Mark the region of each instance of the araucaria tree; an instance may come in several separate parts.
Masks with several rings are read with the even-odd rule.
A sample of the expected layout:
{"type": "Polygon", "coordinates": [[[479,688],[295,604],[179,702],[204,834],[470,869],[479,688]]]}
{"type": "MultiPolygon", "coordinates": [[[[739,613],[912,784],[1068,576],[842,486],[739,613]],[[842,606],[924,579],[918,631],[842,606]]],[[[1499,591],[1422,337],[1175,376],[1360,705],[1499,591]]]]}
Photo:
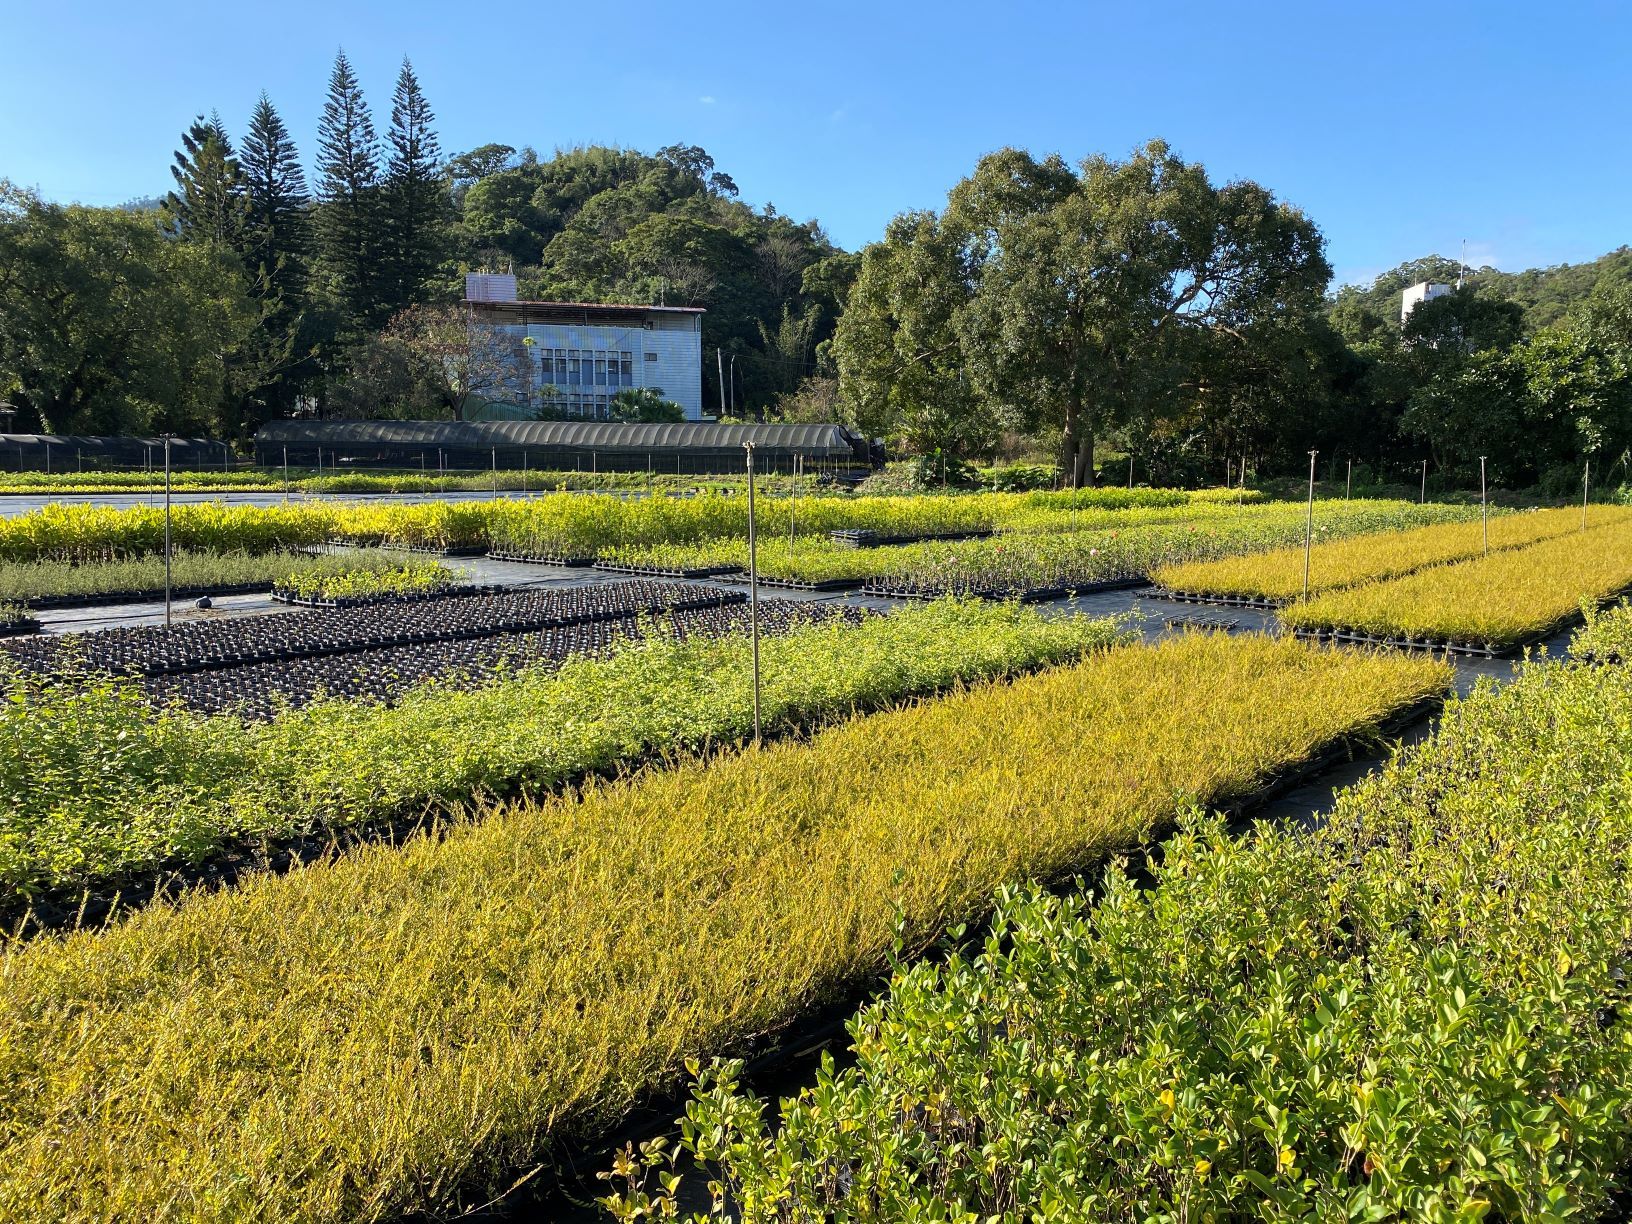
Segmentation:
{"type": "Polygon", "coordinates": [[[404,60],[395,89],[388,138],[389,151],[384,192],[386,273],[384,289],[394,309],[424,300],[425,284],[442,260],[449,213],[449,200],[437,137],[431,126],[435,119],[408,60],[404,60]]]}
{"type": "Polygon", "coordinates": [[[243,238],[247,208],[241,169],[221,121],[213,114],[207,122],[200,114],[182,135],[183,149],[176,152],[171,172],[177,186],[164,200],[164,213],[177,236],[187,241],[214,243],[228,249],[236,249],[243,238]]]}
{"type": "Polygon", "coordinates": [[[383,249],[377,135],[359,83],[343,51],[337,54],[319,129],[317,237],[318,264],[325,290],[351,330],[375,326],[390,313],[380,291],[383,249]]]}
{"type": "Polygon", "coordinates": [[[870,289],[868,258],[835,342],[847,401],[858,406],[890,399],[921,411],[938,401],[996,420],[1059,430],[1064,471],[1073,486],[1092,480],[1095,438],[1140,414],[1183,409],[1206,383],[1211,368],[1252,349],[1257,335],[1318,312],[1330,270],[1314,223],[1252,182],[1213,185],[1202,166],[1185,162],[1156,140],[1121,162],[1095,155],[1074,169],[1056,155],[1040,160],[1012,148],[989,155],[952,192],[944,215],[901,218],[885,240],[900,249],[870,262],[880,285],[870,289]],[[868,377],[907,377],[928,385],[917,391],[868,385],[868,377]],[[857,353],[894,348],[890,359],[859,362],[857,353]],[[913,298],[930,300],[935,327],[918,327],[925,310],[913,298]],[[855,315],[870,293],[891,304],[855,315]]]}

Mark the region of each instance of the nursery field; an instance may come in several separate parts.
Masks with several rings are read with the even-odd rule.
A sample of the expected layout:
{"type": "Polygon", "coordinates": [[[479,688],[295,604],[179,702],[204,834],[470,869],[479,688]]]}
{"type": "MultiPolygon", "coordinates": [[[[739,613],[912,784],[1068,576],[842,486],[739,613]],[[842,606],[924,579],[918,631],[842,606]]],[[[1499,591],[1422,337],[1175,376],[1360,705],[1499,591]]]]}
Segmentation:
{"type": "Polygon", "coordinates": [[[1596,526],[1475,559],[1427,569],[1402,577],[1336,590],[1282,611],[1282,623],[1302,632],[1362,636],[1370,639],[1498,653],[1535,640],[1579,617],[1583,603],[1594,605],[1632,587],[1632,516],[1617,514],[1596,526]]]}
{"type": "MultiPolygon", "coordinates": [[[[1309,591],[1322,592],[1405,575],[1431,566],[1471,559],[1483,555],[1486,533],[1477,520],[1320,543],[1312,548],[1309,560],[1309,591]]],[[[1283,604],[1302,596],[1305,568],[1304,550],[1300,547],[1226,559],[1158,567],[1151,576],[1157,584],[1176,593],[1283,604]]],[[[1576,508],[1493,515],[1488,526],[1489,547],[1493,550],[1521,547],[1579,530],[1585,525],[1601,525],[1632,519],[1632,510],[1614,506],[1594,506],[1585,515],[1576,508]]]]}
{"type": "MultiPolygon", "coordinates": [[[[1098,895],[1051,896],[1032,887],[1001,892],[989,935],[970,952],[897,970],[888,993],[853,1018],[854,1067],[824,1067],[815,1084],[778,1107],[743,1093],[731,1063],[706,1071],[689,1108],[680,1173],[698,1156],[745,1222],[829,1218],[860,1201],[875,1219],[1547,1220],[1617,1218],[1632,1146],[1632,1004],[1623,967],[1632,936],[1624,873],[1632,844],[1632,671],[1546,662],[1527,664],[1505,689],[1488,684],[1448,708],[1436,734],[1342,796],[1326,827],[1312,834],[1262,826],[1238,841],[1211,818],[1189,817],[1144,882],[1114,870],[1098,895]]],[[[661,1144],[618,1163],[609,1202],[617,1219],[662,1218],[673,1200],[656,1179],[678,1154],[661,1144]]]]}
{"type": "MultiPolygon", "coordinates": [[[[1268,639],[1191,635],[1156,647],[1118,646],[1056,668],[839,724],[810,737],[658,768],[569,797],[505,805],[459,827],[139,912],[106,930],[32,939],[7,950],[0,979],[0,1067],[13,1090],[0,1097],[0,1215],[33,1218],[372,1220],[417,1213],[449,1214],[499,1195],[561,1143],[602,1133],[653,1088],[676,1082],[688,1057],[730,1052],[878,973],[897,938],[913,949],[985,909],[994,886],[1066,875],[1166,828],[1188,805],[1251,792],[1278,771],[1445,688],[1448,669],[1429,658],[1370,654],[1268,639]]],[[[854,636],[880,627],[870,654],[878,665],[907,653],[886,636],[908,613],[848,629],[816,628],[835,643],[823,673],[854,654],[854,636]]],[[[832,694],[831,681],[790,664],[789,682],[832,694]]],[[[1014,609],[961,610],[977,619],[1014,609]]]]}
{"type": "MultiPolygon", "coordinates": [[[[0,708],[0,914],[19,914],[34,897],[70,906],[76,893],[209,865],[230,852],[296,836],[373,828],[403,818],[454,818],[473,802],[509,794],[540,794],[653,757],[737,742],[752,729],[753,701],[746,639],[737,633],[644,632],[635,615],[639,610],[741,606],[742,595],[682,586],[678,596],[632,583],[645,598],[599,589],[595,607],[535,601],[521,606],[534,625],[554,625],[533,635],[470,635],[395,648],[383,661],[453,656],[454,674],[429,683],[419,674],[396,686],[378,654],[308,656],[309,664],[329,663],[320,682],[343,694],[360,670],[369,700],[317,700],[263,720],[203,716],[187,708],[154,707],[149,696],[197,697],[207,707],[288,697],[307,672],[306,664],[246,664],[262,630],[238,636],[235,623],[211,623],[190,639],[226,670],[196,670],[197,654],[156,655],[148,645],[163,629],[116,634],[97,672],[85,672],[81,648],[36,642],[0,673],[8,698],[0,708]],[[574,621],[584,629],[571,640],[587,654],[515,658],[574,621]],[[169,678],[116,681],[106,667],[153,675],[161,658],[169,678]],[[498,667],[473,685],[469,670],[485,663],[498,667]],[[595,647],[628,642],[600,658],[595,647]]],[[[1028,610],[948,602],[865,620],[769,607],[766,618],[788,632],[762,641],[762,718],[768,731],[788,731],[953,686],[1072,660],[1126,636],[1114,621],[1048,620],[1028,610]]],[[[287,640],[331,646],[340,638],[365,651],[378,646],[373,608],[270,618],[298,623],[287,640]]],[[[402,606],[421,626],[435,604],[402,606]]],[[[491,617],[492,604],[481,599],[472,616],[491,617]]]]}

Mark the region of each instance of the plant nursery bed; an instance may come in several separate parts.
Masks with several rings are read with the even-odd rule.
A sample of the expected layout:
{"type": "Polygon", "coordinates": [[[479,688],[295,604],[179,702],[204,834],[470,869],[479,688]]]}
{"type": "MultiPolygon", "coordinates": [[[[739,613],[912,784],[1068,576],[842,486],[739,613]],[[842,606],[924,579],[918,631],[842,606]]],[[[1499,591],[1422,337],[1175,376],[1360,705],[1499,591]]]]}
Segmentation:
{"type": "Polygon", "coordinates": [[[1001,602],[1012,600],[1022,603],[1035,603],[1143,587],[1149,584],[1147,578],[1138,577],[1086,583],[1021,589],[988,587],[959,589],[935,587],[898,587],[871,583],[863,587],[862,594],[892,598],[933,600],[952,594],[1001,602]]]}
{"type": "Polygon", "coordinates": [[[1284,602],[1249,596],[1233,596],[1199,592],[1179,591],[1166,588],[1156,587],[1140,593],[1139,599],[1154,599],[1175,602],[1239,608],[1263,611],[1275,611],[1284,606],[1284,602]]]}
{"type": "Polygon", "coordinates": [[[1240,621],[1234,618],[1200,615],[1191,615],[1179,614],[1166,616],[1162,623],[1169,628],[1181,629],[1188,628],[1227,632],[1239,627],[1240,621]]]}
{"type": "Polygon", "coordinates": [[[1466,657],[1484,659],[1497,659],[1515,656],[1528,646],[1533,645],[1551,634],[1555,629],[1514,644],[1502,647],[1486,644],[1469,643],[1427,638],[1407,639],[1376,635],[1349,629],[1299,629],[1293,630],[1294,636],[1304,640],[1451,654],[1466,657]]]}
{"type": "MultiPolygon", "coordinates": [[[[715,577],[740,573],[739,567],[732,565],[706,566],[683,568],[668,568],[630,565],[608,562],[594,562],[592,567],[598,570],[650,577],[696,579],[715,577]]],[[[761,579],[762,584],[768,580],[761,579]]]]}
{"type": "Polygon", "coordinates": [[[987,538],[995,534],[991,528],[965,531],[915,534],[882,534],[864,527],[831,530],[828,537],[837,544],[857,548],[892,546],[934,541],[949,542],[987,538]]]}
{"type": "MultiPolygon", "coordinates": [[[[843,1064],[848,1056],[847,1025],[857,1008],[889,985],[889,974],[857,982],[843,997],[821,1005],[782,1028],[755,1037],[735,1055],[743,1060],[740,1082],[767,1096],[788,1095],[811,1082],[824,1054],[843,1064]]],[[[524,1187],[518,1183],[516,1196],[476,1214],[473,1219],[497,1222],[531,1218],[530,1211],[544,1205],[559,1209],[602,1188],[595,1174],[609,1167],[620,1150],[676,1131],[676,1119],[684,1113],[689,1097],[679,1091],[655,1092],[611,1134],[585,1144],[570,1146],[556,1155],[548,1169],[555,1180],[524,1187]]],[[[1258,813],[1289,792],[1332,769],[1351,762],[1358,751],[1373,749],[1378,740],[1390,739],[1443,709],[1443,697],[1433,696],[1407,706],[1373,728],[1340,736],[1308,761],[1278,771],[1249,793],[1208,805],[1228,818],[1233,833],[1244,834],[1258,813]]],[[[909,962],[977,950],[993,915],[990,908],[965,919],[962,939],[937,942],[909,962]]],[[[1081,886],[1096,888],[1112,855],[1081,872],[1065,875],[1046,886],[1057,895],[1067,895],[1081,886]]],[[[1159,854],[1165,833],[1124,853],[1135,876],[1145,877],[1150,862],[1159,854]]]]}
{"type": "MultiPolygon", "coordinates": [[[[155,588],[75,595],[33,597],[23,601],[30,608],[36,610],[64,609],[134,603],[163,601],[164,589],[155,588]]],[[[264,581],[257,582],[179,586],[172,588],[172,599],[178,600],[200,597],[267,593],[269,584],[264,581]]]]}
{"type": "Polygon", "coordinates": [[[340,609],[421,602],[441,598],[501,594],[504,588],[495,584],[462,584],[432,591],[388,593],[347,597],[325,598],[314,596],[303,596],[289,590],[274,588],[270,597],[275,601],[297,607],[328,609],[340,609]]]}
{"type": "Polygon", "coordinates": [[[38,633],[42,626],[37,619],[30,617],[24,617],[0,625],[0,638],[27,636],[38,633]]]}
{"type": "Polygon", "coordinates": [[[491,551],[487,554],[489,559],[509,562],[547,565],[576,568],[590,568],[595,566],[597,560],[592,556],[573,556],[558,554],[538,554],[507,551],[491,551]]]}
{"type": "MultiPolygon", "coordinates": [[[[458,545],[439,548],[423,545],[415,545],[386,541],[374,546],[388,549],[394,552],[413,553],[441,557],[471,557],[488,555],[488,550],[485,545],[458,545]]],[[[332,538],[328,542],[331,546],[352,548],[359,547],[372,547],[369,545],[360,545],[357,541],[340,538],[332,538]]]]}
{"type": "MultiPolygon", "coordinates": [[[[756,580],[758,586],[807,591],[834,591],[854,589],[863,585],[863,580],[853,578],[806,581],[759,576],[756,580]]],[[[745,571],[735,570],[717,575],[722,581],[740,585],[749,585],[750,577],[745,571]]]]}

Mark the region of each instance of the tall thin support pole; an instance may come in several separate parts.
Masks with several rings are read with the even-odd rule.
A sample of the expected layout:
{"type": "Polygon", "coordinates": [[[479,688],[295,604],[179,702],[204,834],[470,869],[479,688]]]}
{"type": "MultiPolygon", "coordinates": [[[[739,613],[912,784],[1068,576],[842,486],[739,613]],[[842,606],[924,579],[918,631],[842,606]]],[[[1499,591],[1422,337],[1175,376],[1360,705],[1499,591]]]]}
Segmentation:
{"type": "Polygon", "coordinates": [[[172,531],[171,440],[168,434],[165,439],[164,454],[164,558],[165,584],[165,622],[167,629],[172,623],[172,531]]]}
{"type": "Polygon", "coordinates": [[[1352,476],[1353,462],[1351,457],[1347,462],[1347,472],[1345,502],[1352,500],[1352,476]]]}
{"type": "Polygon", "coordinates": [[[1421,491],[1419,497],[1419,504],[1425,504],[1426,492],[1426,479],[1428,467],[1428,460],[1422,460],[1421,491]]]}
{"type": "Polygon", "coordinates": [[[1590,460],[1588,460],[1584,468],[1582,530],[1586,529],[1588,521],[1588,501],[1590,485],[1590,460]]]}
{"type": "Polygon", "coordinates": [[[752,648],[754,745],[759,747],[762,739],[761,712],[760,632],[757,577],[757,547],[754,444],[748,441],[745,445],[748,494],[748,528],[750,623],[752,648]]]}
{"type": "Polygon", "coordinates": [[[492,448],[491,461],[491,466],[493,490],[494,497],[497,497],[498,493],[497,463],[496,446],[492,448]]]}
{"type": "Polygon", "coordinates": [[[1130,491],[1133,487],[1134,469],[1134,458],[1130,453],[1129,462],[1127,487],[1130,491]]]}
{"type": "Polygon", "coordinates": [[[1488,506],[1486,472],[1486,456],[1480,456],[1481,472],[1481,511],[1484,555],[1488,556],[1489,550],[1488,527],[1488,506]]]}
{"type": "Polygon", "coordinates": [[[286,444],[282,449],[283,493],[283,500],[285,504],[289,501],[290,489],[288,465],[288,452],[286,444]]]}
{"type": "Polygon", "coordinates": [[[716,350],[717,358],[718,384],[720,405],[719,412],[722,417],[726,415],[726,405],[725,376],[723,358],[723,351],[718,345],[716,350]]]}
{"type": "Polygon", "coordinates": [[[1315,476],[1317,451],[1310,450],[1310,468],[1306,522],[1305,557],[1302,600],[1307,603],[1309,596],[1312,547],[1312,534],[1315,476]]]}

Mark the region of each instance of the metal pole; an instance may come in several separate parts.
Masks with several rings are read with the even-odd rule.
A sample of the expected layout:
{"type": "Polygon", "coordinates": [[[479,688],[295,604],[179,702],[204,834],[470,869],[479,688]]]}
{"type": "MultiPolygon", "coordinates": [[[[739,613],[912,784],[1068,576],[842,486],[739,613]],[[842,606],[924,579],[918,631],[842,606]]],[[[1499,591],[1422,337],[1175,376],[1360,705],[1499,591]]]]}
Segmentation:
{"type": "Polygon", "coordinates": [[[730,385],[729,398],[731,415],[735,417],[735,380],[734,373],[736,356],[734,353],[732,361],[729,365],[729,381],[730,385]]]}
{"type": "Polygon", "coordinates": [[[1424,459],[1422,463],[1422,477],[1421,492],[1419,496],[1419,504],[1425,504],[1426,488],[1426,480],[1428,465],[1428,460],[1424,459]]]}
{"type": "Polygon", "coordinates": [[[757,589],[757,550],[755,484],[754,443],[745,443],[748,493],[748,536],[750,571],[750,618],[753,676],[753,709],[754,741],[756,748],[760,745],[762,736],[761,717],[761,691],[758,594],[757,589]]]}
{"type": "Polygon", "coordinates": [[[795,543],[797,497],[798,489],[798,482],[801,465],[801,456],[796,454],[793,459],[793,485],[790,494],[790,526],[789,543],[791,552],[795,543]]]}
{"type": "Polygon", "coordinates": [[[529,463],[529,457],[528,452],[524,450],[523,457],[522,480],[522,492],[524,500],[530,498],[528,475],[529,463]]]}
{"type": "Polygon", "coordinates": [[[171,478],[171,438],[167,435],[165,439],[164,464],[165,498],[164,537],[165,599],[165,622],[167,629],[172,623],[172,501],[171,478]]]}
{"type": "Polygon", "coordinates": [[[1480,456],[1481,470],[1481,510],[1483,537],[1483,547],[1484,555],[1488,556],[1489,549],[1488,534],[1488,509],[1486,475],[1486,456],[1480,456]]]}
{"type": "Polygon", "coordinates": [[[1317,451],[1311,450],[1309,454],[1311,459],[1306,522],[1305,559],[1302,600],[1306,603],[1309,597],[1312,544],[1312,525],[1317,451]]]}
{"type": "Polygon", "coordinates": [[[289,481],[287,445],[282,447],[282,460],[284,491],[284,502],[287,503],[290,491],[289,481]]]}
{"type": "Polygon", "coordinates": [[[720,416],[726,415],[726,402],[725,379],[723,356],[723,350],[717,346],[717,359],[718,381],[720,404],[720,416]]]}
{"type": "Polygon", "coordinates": [[[1134,457],[1130,454],[1129,458],[1127,487],[1130,491],[1133,487],[1134,469],[1134,457]]]}
{"type": "Polygon", "coordinates": [[[1586,530],[1588,518],[1588,499],[1590,484],[1590,460],[1588,460],[1584,468],[1583,491],[1583,505],[1582,530],[1586,530]]]}
{"type": "Polygon", "coordinates": [[[1352,499],[1352,472],[1353,462],[1351,457],[1348,461],[1345,500],[1348,501],[1352,499]]]}
{"type": "Polygon", "coordinates": [[[496,446],[492,448],[492,469],[493,491],[495,497],[497,497],[498,491],[497,470],[496,446]]]}

